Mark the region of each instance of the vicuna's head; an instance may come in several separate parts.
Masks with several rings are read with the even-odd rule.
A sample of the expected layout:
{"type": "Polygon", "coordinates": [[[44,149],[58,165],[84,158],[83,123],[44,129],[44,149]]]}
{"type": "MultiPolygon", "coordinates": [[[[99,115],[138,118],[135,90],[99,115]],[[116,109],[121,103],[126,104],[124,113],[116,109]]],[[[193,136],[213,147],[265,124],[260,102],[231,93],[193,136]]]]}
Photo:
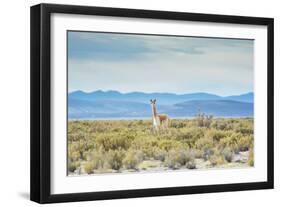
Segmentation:
{"type": "Polygon", "coordinates": [[[156,99],[152,100],[151,98],[150,102],[152,110],[153,117],[154,116],[158,115],[157,114],[156,107],[156,99]]]}
{"type": "Polygon", "coordinates": [[[156,99],[152,100],[151,98],[150,103],[151,105],[155,105],[156,103],[156,99]]]}

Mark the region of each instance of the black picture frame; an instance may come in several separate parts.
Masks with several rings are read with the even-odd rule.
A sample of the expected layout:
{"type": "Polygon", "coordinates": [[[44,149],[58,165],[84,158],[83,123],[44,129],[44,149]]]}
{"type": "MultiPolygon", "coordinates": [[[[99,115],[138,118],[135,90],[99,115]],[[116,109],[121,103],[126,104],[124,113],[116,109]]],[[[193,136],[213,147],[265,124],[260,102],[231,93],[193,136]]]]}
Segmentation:
{"type": "Polygon", "coordinates": [[[203,193],[234,191],[265,189],[272,189],[274,185],[274,149],[273,145],[274,125],[274,68],[274,20],[270,18],[250,17],[207,14],[201,14],[163,11],[141,10],[118,8],[111,8],[82,6],[47,4],[40,4],[31,7],[31,34],[30,38],[31,46],[31,143],[30,159],[31,161],[30,176],[30,200],[40,203],[47,203],[112,199],[157,196],[203,193]],[[267,26],[267,41],[268,45],[267,50],[267,73],[268,77],[267,88],[268,97],[267,98],[267,110],[268,114],[267,121],[268,132],[267,137],[267,181],[263,182],[255,182],[232,184],[226,184],[195,186],[144,189],[113,191],[76,193],[70,194],[50,194],[51,185],[50,180],[51,161],[50,157],[51,143],[50,137],[51,123],[51,96],[50,83],[51,79],[50,60],[50,35],[51,29],[50,17],[52,13],[60,13],[122,17],[145,18],[152,19],[173,20],[216,23],[225,23],[255,25],[262,25],[267,26]]]}

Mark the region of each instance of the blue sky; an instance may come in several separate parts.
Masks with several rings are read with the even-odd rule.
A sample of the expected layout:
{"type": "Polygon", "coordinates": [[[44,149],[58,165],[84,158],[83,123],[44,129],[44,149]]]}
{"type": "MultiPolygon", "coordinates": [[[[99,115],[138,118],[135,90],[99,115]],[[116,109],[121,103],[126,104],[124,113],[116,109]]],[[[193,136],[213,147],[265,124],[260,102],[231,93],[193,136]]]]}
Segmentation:
{"type": "Polygon", "coordinates": [[[218,95],[229,95],[240,94],[253,91],[253,58],[254,40],[248,40],[208,38],[184,37],[147,35],[122,34],[110,33],[83,32],[68,32],[68,82],[69,92],[77,90],[82,90],[88,92],[98,90],[116,90],[122,92],[142,91],[143,92],[170,92],[180,94],[186,93],[203,92],[214,93],[218,95]]]}

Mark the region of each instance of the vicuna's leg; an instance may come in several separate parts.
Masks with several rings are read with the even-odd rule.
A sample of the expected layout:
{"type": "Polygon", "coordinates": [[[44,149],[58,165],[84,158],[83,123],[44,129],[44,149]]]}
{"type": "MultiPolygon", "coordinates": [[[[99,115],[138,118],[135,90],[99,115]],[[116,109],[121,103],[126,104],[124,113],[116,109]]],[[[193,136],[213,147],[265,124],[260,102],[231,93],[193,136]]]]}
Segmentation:
{"type": "Polygon", "coordinates": [[[168,129],[169,125],[169,119],[168,117],[165,121],[164,125],[165,129],[168,129]]]}
{"type": "Polygon", "coordinates": [[[168,119],[166,119],[162,121],[161,123],[161,127],[164,131],[165,130],[168,128],[168,119]]]}
{"type": "Polygon", "coordinates": [[[166,125],[166,129],[170,128],[169,127],[169,124],[170,120],[171,119],[167,118],[166,125]]]}
{"type": "Polygon", "coordinates": [[[154,126],[153,128],[153,132],[156,134],[158,134],[159,130],[158,126],[154,126]]]}

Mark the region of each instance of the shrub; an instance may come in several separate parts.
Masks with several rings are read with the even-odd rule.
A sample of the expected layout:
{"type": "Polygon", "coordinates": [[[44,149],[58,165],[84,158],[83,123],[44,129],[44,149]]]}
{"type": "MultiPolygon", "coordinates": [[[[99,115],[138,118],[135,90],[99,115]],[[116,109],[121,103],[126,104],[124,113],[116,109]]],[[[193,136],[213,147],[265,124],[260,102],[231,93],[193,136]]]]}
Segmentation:
{"type": "Polygon", "coordinates": [[[204,137],[205,138],[198,139],[195,144],[196,148],[205,151],[205,150],[213,148],[214,144],[213,140],[212,138],[204,137]]]}
{"type": "Polygon", "coordinates": [[[238,153],[240,151],[239,148],[238,143],[237,143],[241,136],[239,135],[241,134],[233,134],[231,135],[221,139],[219,143],[219,147],[222,148],[228,147],[233,151],[236,153],[238,153]]]}
{"type": "Polygon", "coordinates": [[[132,149],[138,150],[142,151],[144,156],[147,158],[153,157],[155,148],[159,148],[158,146],[159,142],[157,138],[154,136],[148,135],[150,136],[140,136],[136,138],[135,139],[132,143],[131,146],[132,149]]]}
{"type": "Polygon", "coordinates": [[[254,166],[254,151],[252,147],[249,152],[248,165],[250,166],[254,166]]]}
{"type": "Polygon", "coordinates": [[[182,150],[171,150],[169,151],[167,156],[166,156],[164,164],[168,167],[174,169],[180,168],[182,166],[186,165],[188,162],[193,161],[194,161],[194,153],[193,155],[192,151],[188,150],[180,149],[182,150]]]}
{"type": "Polygon", "coordinates": [[[170,125],[170,127],[178,129],[186,127],[186,124],[183,122],[179,122],[173,121],[170,125]]]}
{"type": "Polygon", "coordinates": [[[176,140],[183,142],[187,144],[191,147],[193,147],[190,145],[194,145],[196,141],[204,136],[205,129],[203,128],[193,127],[189,127],[191,128],[185,128],[179,131],[178,132],[175,136],[176,140]]]}
{"type": "Polygon", "coordinates": [[[93,172],[93,170],[97,168],[94,167],[96,167],[94,162],[90,161],[89,161],[85,163],[84,163],[83,167],[85,172],[88,174],[94,173],[93,172]]]}
{"type": "Polygon", "coordinates": [[[253,143],[253,135],[249,135],[241,137],[237,140],[238,147],[240,152],[241,151],[245,151],[249,150],[253,143]]]}
{"type": "Polygon", "coordinates": [[[227,147],[223,149],[221,153],[226,161],[229,162],[231,162],[233,157],[233,151],[228,147],[227,147]]]}
{"type": "Polygon", "coordinates": [[[188,149],[189,150],[185,150],[181,149],[180,151],[179,149],[178,155],[179,153],[178,161],[181,165],[185,165],[187,162],[192,161],[193,161],[195,156],[194,155],[193,151],[188,149]]]}
{"type": "Polygon", "coordinates": [[[101,147],[107,151],[111,150],[122,149],[128,149],[130,146],[135,137],[134,137],[133,133],[127,133],[126,131],[122,133],[112,133],[100,134],[96,139],[96,145],[99,147],[101,147]]]}
{"type": "Polygon", "coordinates": [[[253,134],[253,129],[251,128],[239,128],[235,130],[237,133],[248,134],[253,134]]]}
{"type": "Polygon", "coordinates": [[[205,136],[206,137],[210,139],[213,139],[215,142],[219,142],[220,140],[221,139],[228,136],[228,135],[232,133],[230,133],[226,131],[219,130],[213,129],[208,129],[210,130],[206,131],[205,136]]]}
{"type": "Polygon", "coordinates": [[[185,168],[192,169],[196,169],[196,165],[194,160],[187,162],[185,166],[187,167],[185,168]]]}
{"type": "Polygon", "coordinates": [[[216,129],[223,130],[227,129],[227,123],[221,121],[217,121],[219,122],[216,122],[214,126],[216,129]]]}
{"type": "Polygon", "coordinates": [[[164,166],[165,166],[172,169],[176,169],[180,168],[180,164],[177,162],[176,157],[178,155],[173,154],[175,153],[169,152],[168,156],[165,157],[164,166]]]}
{"type": "Polygon", "coordinates": [[[220,152],[218,149],[214,149],[213,154],[210,156],[209,160],[212,165],[213,166],[222,165],[226,163],[226,161],[224,157],[220,152]]]}
{"type": "Polygon", "coordinates": [[[69,158],[73,161],[78,161],[79,160],[81,156],[79,151],[70,151],[69,154],[69,158]]]}
{"type": "Polygon", "coordinates": [[[159,160],[163,162],[164,161],[167,154],[167,152],[168,151],[157,148],[155,148],[154,151],[154,158],[155,160],[159,160]]]}
{"type": "Polygon", "coordinates": [[[68,164],[68,171],[70,172],[74,172],[77,168],[79,165],[79,163],[77,162],[73,162],[69,161],[68,164]]]}
{"type": "Polygon", "coordinates": [[[176,149],[181,147],[183,145],[179,142],[174,140],[167,140],[163,139],[165,140],[161,140],[157,143],[159,143],[158,145],[160,149],[168,151],[172,149],[176,149]]]}
{"type": "Polygon", "coordinates": [[[122,164],[124,156],[124,151],[122,150],[109,150],[106,154],[104,159],[106,160],[106,164],[105,162],[106,168],[117,170],[119,170],[122,166],[122,164]]]}
{"type": "Polygon", "coordinates": [[[202,150],[196,149],[192,149],[192,151],[194,155],[195,158],[203,158],[204,152],[202,150]]]}
{"type": "Polygon", "coordinates": [[[209,160],[213,167],[214,166],[225,164],[226,161],[225,160],[223,156],[218,154],[213,154],[210,158],[209,160]]]}
{"type": "Polygon", "coordinates": [[[95,169],[99,169],[104,167],[104,157],[105,151],[101,148],[97,150],[94,150],[88,153],[87,155],[87,159],[88,163],[92,163],[91,164],[94,170],[95,169]]]}
{"type": "Polygon", "coordinates": [[[204,113],[199,112],[196,117],[197,125],[199,127],[205,127],[209,128],[211,125],[213,117],[212,115],[207,115],[204,113]]]}
{"type": "MultiPolygon", "coordinates": [[[[196,158],[203,158],[205,161],[210,160],[213,166],[217,166],[221,163],[230,162],[234,154],[243,151],[252,150],[254,138],[253,133],[253,119],[249,118],[241,119],[243,118],[221,119],[211,119],[210,127],[203,121],[200,126],[197,119],[182,120],[178,119],[173,119],[168,129],[155,133],[151,133],[151,120],[129,120],[107,121],[69,121],[68,126],[68,171],[77,173],[81,170],[86,172],[85,167],[88,173],[117,172],[121,169],[134,169],[139,168],[142,162],[153,166],[145,169],[156,167],[167,166],[173,168],[187,168],[192,169],[196,166],[194,160],[196,158]]],[[[253,155],[250,151],[248,162],[249,165],[254,164],[253,155]]]]}
{"type": "Polygon", "coordinates": [[[142,152],[138,150],[133,150],[131,149],[127,151],[125,156],[123,160],[123,166],[128,169],[136,169],[137,165],[143,160],[143,154],[142,152]]]}
{"type": "Polygon", "coordinates": [[[205,161],[210,159],[210,158],[214,153],[214,152],[213,148],[205,148],[203,151],[203,158],[205,161]]]}

